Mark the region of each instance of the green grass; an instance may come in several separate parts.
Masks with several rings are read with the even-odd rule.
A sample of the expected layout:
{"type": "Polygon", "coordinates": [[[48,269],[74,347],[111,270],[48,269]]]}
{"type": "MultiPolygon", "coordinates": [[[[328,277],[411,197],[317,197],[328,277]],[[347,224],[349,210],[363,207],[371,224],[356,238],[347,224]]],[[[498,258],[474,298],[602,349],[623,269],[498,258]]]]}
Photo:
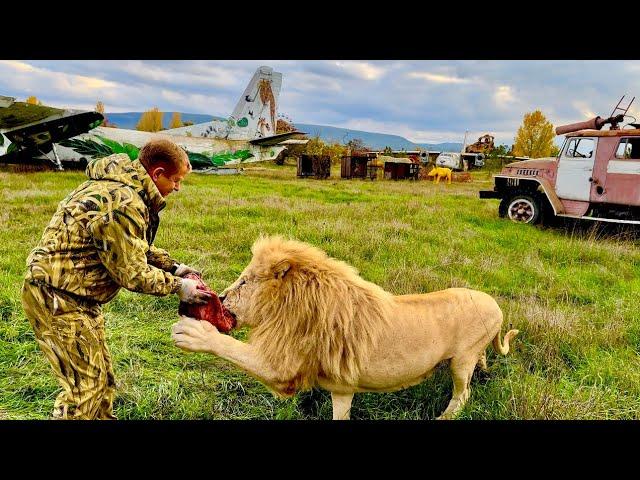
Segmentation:
{"type": "MultiPolygon", "coordinates": [[[[181,192],[170,196],[155,243],[180,260],[203,270],[206,281],[219,292],[232,282],[250,259],[250,246],[259,234],[281,234],[312,243],[358,268],[363,277],[396,294],[432,291],[461,285],[493,294],[504,311],[507,325],[521,330],[508,357],[489,355],[490,373],[473,379],[471,398],[459,418],[470,419],[630,419],[640,418],[640,255],[635,237],[568,225],[550,228],[517,225],[497,217],[497,200],[479,200],[477,190],[491,188],[491,172],[473,172],[473,184],[434,185],[428,182],[363,181],[296,179],[294,167],[265,165],[239,176],[189,175],[181,192]]],[[[276,399],[259,383],[230,364],[210,355],[185,353],[172,345],[170,327],[177,317],[178,298],[138,295],[123,290],[105,309],[107,335],[119,387],[114,413],[121,419],[331,419],[330,395],[321,391],[301,393],[291,400],[276,399]]],[[[85,178],[79,172],[14,173],[0,169],[0,419],[43,419],[49,416],[58,387],[20,306],[19,293],[28,253],[34,247],[60,200],[85,178]]],[[[351,415],[355,419],[430,419],[440,414],[450,398],[451,384],[447,367],[443,366],[423,384],[395,393],[356,395],[351,415]]],[[[237,331],[235,337],[245,339],[247,331],[237,331]]]]}

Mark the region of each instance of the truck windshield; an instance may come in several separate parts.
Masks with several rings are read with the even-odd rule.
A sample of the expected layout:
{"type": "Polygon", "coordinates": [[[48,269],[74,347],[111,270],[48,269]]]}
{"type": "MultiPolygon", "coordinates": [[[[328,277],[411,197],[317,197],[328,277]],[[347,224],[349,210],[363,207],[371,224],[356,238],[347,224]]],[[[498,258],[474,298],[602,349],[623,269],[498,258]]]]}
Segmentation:
{"type": "Polygon", "coordinates": [[[565,148],[567,144],[568,140],[569,139],[565,138],[557,156],[560,157],[561,153],[565,151],[565,148]]]}
{"type": "Polygon", "coordinates": [[[594,146],[594,140],[591,138],[572,138],[569,142],[566,149],[565,156],[573,158],[591,158],[593,154],[594,146]]]}

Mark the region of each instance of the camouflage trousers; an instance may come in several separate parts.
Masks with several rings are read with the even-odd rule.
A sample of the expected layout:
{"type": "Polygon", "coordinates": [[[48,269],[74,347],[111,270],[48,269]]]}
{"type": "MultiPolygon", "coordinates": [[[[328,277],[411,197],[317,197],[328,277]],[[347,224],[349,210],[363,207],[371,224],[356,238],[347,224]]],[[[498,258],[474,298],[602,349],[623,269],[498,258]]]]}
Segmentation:
{"type": "Polygon", "coordinates": [[[55,375],[63,389],[56,398],[53,413],[53,419],[116,419],[112,412],[115,384],[111,359],[106,343],[102,310],[99,304],[68,295],[47,285],[30,283],[27,279],[22,288],[22,302],[24,310],[34,331],[39,345],[52,367],[55,375]]]}

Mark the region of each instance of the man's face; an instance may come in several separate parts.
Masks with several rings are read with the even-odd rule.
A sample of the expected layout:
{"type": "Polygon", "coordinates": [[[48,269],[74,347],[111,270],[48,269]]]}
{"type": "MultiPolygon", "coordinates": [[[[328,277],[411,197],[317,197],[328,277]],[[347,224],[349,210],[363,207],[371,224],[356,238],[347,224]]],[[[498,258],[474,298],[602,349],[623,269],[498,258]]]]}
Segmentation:
{"type": "Polygon", "coordinates": [[[184,178],[190,171],[189,164],[183,164],[182,168],[177,172],[172,175],[166,175],[165,169],[161,167],[152,170],[151,177],[162,196],[166,198],[170,194],[175,191],[179,191],[181,187],[181,183],[184,178]]]}

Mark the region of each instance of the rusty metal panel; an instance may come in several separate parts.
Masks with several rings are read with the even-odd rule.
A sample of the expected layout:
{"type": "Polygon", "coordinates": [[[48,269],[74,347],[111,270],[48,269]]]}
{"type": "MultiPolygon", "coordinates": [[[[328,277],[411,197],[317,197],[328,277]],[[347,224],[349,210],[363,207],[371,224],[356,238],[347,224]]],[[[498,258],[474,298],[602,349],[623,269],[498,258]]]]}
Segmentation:
{"type": "Polygon", "coordinates": [[[558,197],[553,186],[548,179],[536,177],[534,178],[524,178],[516,176],[506,175],[495,175],[494,178],[499,179],[504,179],[506,186],[512,188],[516,188],[527,183],[535,185],[536,183],[538,186],[538,190],[542,190],[546,195],[551,204],[555,214],[565,213],[564,206],[558,197]]]}
{"type": "Polygon", "coordinates": [[[606,182],[602,190],[602,195],[607,203],[640,206],[640,160],[623,160],[613,159],[608,162],[606,173],[606,182]]]}
{"type": "Polygon", "coordinates": [[[582,130],[577,132],[571,133],[566,135],[566,137],[580,137],[584,136],[605,137],[637,136],[640,135],[640,129],[628,129],[624,129],[616,130],[582,130]]]}
{"type": "MultiPolygon", "coordinates": [[[[599,148],[593,180],[592,197],[592,202],[608,203],[625,205],[640,206],[640,158],[617,158],[616,153],[620,142],[625,142],[626,138],[607,138],[600,141],[607,144],[599,148]]],[[[628,135],[624,135],[635,142],[639,138],[628,135]]],[[[622,130],[627,133],[630,130],[622,130]]]]}
{"type": "Polygon", "coordinates": [[[341,178],[347,178],[347,179],[351,178],[351,157],[349,156],[343,156],[341,159],[341,178]]]}
{"type": "Polygon", "coordinates": [[[585,201],[581,201],[561,199],[562,204],[564,208],[564,213],[570,215],[583,216],[588,210],[591,202],[585,201]]]}

